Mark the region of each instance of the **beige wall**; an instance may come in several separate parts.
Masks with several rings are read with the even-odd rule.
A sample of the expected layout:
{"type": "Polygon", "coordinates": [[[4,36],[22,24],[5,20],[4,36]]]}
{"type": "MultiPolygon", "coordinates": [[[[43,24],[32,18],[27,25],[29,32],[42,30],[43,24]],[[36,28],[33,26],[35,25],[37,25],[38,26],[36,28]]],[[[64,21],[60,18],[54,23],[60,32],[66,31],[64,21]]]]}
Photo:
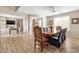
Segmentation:
{"type": "Polygon", "coordinates": [[[72,17],[73,18],[77,18],[75,17],[79,18],[79,11],[75,12],[69,14],[70,18],[70,36],[79,37],[79,24],[71,24],[72,17]]]}
{"type": "MultiPolygon", "coordinates": [[[[77,18],[75,17],[79,18],[79,11],[75,11],[73,12],[67,13],[59,15],[54,16],[53,18],[58,17],[69,16],[70,20],[70,31],[67,33],[71,36],[78,37],[79,39],[79,24],[71,24],[72,17],[73,18],[77,18]]],[[[51,15],[51,17],[52,17],[52,16],[51,15]]]]}

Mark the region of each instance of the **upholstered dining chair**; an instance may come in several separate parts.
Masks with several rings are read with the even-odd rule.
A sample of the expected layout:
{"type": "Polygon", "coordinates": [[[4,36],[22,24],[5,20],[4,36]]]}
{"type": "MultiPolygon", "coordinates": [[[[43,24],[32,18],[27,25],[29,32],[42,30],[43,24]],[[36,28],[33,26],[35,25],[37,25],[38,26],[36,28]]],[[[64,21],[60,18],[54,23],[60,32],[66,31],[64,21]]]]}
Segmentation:
{"type": "Polygon", "coordinates": [[[67,28],[63,29],[62,29],[56,37],[56,35],[54,36],[49,36],[48,39],[48,43],[51,45],[53,45],[58,48],[62,45],[66,38],[66,32],[67,28]]]}
{"type": "Polygon", "coordinates": [[[40,46],[41,50],[40,49],[41,53],[43,51],[43,47],[46,46],[48,46],[48,41],[45,36],[46,35],[42,34],[42,29],[40,27],[36,26],[35,28],[34,26],[34,34],[35,38],[34,43],[34,48],[36,52],[36,45],[41,45],[40,46]],[[38,41],[38,44],[37,43],[38,41]]]}

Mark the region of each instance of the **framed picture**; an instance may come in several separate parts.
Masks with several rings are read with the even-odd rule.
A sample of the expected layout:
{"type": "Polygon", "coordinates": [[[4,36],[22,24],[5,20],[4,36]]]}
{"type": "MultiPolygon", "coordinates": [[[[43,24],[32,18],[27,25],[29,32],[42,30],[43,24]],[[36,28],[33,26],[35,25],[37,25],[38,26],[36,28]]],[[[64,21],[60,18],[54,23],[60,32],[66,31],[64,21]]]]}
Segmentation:
{"type": "Polygon", "coordinates": [[[79,22],[79,18],[72,18],[72,24],[78,24],[79,22]]]}

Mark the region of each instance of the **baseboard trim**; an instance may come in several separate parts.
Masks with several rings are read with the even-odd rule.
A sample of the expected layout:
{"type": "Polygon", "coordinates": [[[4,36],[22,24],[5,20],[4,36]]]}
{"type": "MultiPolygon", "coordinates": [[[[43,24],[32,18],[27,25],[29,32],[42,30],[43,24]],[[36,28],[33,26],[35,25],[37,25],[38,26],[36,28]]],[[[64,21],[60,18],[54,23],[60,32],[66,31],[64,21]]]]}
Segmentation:
{"type": "Polygon", "coordinates": [[[70,36],[73,38],[79,39],[79,37],[75,36],[70,36]]]}

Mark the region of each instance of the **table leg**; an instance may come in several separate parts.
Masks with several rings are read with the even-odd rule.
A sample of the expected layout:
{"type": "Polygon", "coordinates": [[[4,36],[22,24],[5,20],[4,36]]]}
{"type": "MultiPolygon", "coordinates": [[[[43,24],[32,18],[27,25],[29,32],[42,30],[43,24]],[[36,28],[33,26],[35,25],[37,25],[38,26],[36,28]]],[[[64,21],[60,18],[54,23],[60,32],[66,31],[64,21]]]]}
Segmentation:
{"type": "Polygon", "coordinates": [[[9,34],[11,34],[11,30],[9,30],[9,34]]]}

